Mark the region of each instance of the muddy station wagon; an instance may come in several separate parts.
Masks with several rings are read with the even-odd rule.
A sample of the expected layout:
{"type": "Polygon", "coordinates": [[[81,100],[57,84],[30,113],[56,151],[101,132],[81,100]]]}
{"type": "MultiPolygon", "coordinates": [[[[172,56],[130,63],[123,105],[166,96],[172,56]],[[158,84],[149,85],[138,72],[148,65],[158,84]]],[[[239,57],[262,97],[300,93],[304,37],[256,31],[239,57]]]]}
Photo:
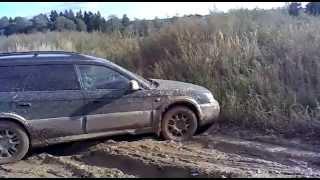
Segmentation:
{"type": "Polygon", "coordinates": [[[219,114],[220,108],[212,93],[203,87],[187,83],[156,79],[145,79],[107,60],[77,53],[56,51],[42,52],[0,53],[0,164],[14,162],[22,159],[31,148],[63,142],[125,133],[134,134],[153,132],[165,139],[181,141],[191,138],[198,128],[215,120],[219,114]]]}

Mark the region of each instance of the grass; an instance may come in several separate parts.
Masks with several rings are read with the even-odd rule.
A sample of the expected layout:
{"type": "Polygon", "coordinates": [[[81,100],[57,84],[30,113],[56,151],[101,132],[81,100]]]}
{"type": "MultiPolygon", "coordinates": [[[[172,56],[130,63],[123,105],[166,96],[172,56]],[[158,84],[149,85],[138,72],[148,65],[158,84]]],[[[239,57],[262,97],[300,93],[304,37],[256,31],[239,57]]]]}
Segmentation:
{"type": "Polygon", "coordinates": [[[269,132],[276,132],[291,136],[310,135],[317,136],[320,131],[320,33],[320,22],[317,17],[302,15],[298,17],[291,17],[283,10],[235,10],[226,14],[218,13],[212,14],[204,19],[192,17],[188,18],[181,18],[172,24],[161,28],[159,32],[153,32],[147,37],[138,37],[129,34],[123,35],[116,33],[112,34],[75,32],[59,32],[39,33],[27,35],[14,35],[7,37],[0,37],[0,51],[53,50],[59,50],[76,51],[109,59],[129,69],[147,77],[169,79],[190,82],[204,86],[211,90],[222,106],[220,122],[269,132]]]}

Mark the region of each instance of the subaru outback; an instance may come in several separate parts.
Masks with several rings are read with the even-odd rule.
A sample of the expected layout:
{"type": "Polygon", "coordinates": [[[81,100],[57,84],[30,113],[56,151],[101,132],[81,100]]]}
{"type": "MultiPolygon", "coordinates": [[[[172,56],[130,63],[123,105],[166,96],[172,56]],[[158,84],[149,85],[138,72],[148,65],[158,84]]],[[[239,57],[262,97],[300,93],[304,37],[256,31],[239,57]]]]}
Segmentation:
{"type": "Polygon", "coordinates": [[[210,91],[203,87],[183,82],[155,79],[146,79],[119,66],[108,60],[73,52],[53,51],[33,51],[28,52],[0,53],[0,164],[15,162],[22,159],[31,148],[58,143],[119,134],[129,134],[154,133],[167,140],[182,141],[191,138],[199,127],[211,123],[218,117],[220,110],[219,105],[210,91]]]}

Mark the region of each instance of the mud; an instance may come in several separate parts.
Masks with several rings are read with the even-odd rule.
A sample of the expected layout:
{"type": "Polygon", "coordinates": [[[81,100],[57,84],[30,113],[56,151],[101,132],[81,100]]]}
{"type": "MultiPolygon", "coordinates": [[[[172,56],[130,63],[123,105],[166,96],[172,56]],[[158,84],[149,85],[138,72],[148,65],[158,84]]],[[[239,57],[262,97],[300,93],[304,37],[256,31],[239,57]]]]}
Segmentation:
{"type": "Polygon", "coordinates": [[[251,134],[250,138],[246,138],[232,134],[218,133],[217,132],[210,134],[206,132],[196,136],[188,142],[180,143],[159,140],[150,135],[142,135],[138,136],[126,135],[84,141],[50,146],[45,148],[40,148],[36,149],[23,160],[16,163],[4,165],[0,166],[0,177],[158,177],[162,178],[169,177],[187,177],[191,178],[204,177],[320,177],[320,154],[316,144],[305,144],[302,142],[286,140],[274,141],[269,137],[254,136],[251,134]]]}

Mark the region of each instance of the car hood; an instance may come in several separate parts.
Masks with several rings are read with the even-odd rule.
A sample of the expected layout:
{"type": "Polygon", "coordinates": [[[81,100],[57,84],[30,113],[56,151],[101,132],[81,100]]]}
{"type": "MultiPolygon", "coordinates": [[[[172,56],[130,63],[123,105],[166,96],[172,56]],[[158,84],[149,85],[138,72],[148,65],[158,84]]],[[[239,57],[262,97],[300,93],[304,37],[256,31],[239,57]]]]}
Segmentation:
{"type": "Polygon", "coordinates": [[[155,81],[160,85],[157,88],[157,89],[162,90],[175,90],[192,91],[203,91],[208,92],[209,90],[201,86],[189,83],[182,82],[178,81],[169,80],[155,79],[151,79],[155,81]]]}

